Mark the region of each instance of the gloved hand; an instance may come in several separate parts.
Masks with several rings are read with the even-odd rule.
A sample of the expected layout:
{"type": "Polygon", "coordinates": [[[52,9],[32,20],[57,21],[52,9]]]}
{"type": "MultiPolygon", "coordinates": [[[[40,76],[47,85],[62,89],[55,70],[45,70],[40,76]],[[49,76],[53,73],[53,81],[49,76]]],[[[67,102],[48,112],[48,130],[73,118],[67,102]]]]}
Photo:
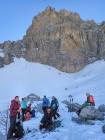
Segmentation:
{"type": "Polygon", "coordinates": [[[43,124],[44,123],[40,123],[41,127],[43,124]]]}
{"type": "Polygon", "coordinates": [[[41,130],[43,127],[43,123],[40,123],[39,129],[41,130]]]}

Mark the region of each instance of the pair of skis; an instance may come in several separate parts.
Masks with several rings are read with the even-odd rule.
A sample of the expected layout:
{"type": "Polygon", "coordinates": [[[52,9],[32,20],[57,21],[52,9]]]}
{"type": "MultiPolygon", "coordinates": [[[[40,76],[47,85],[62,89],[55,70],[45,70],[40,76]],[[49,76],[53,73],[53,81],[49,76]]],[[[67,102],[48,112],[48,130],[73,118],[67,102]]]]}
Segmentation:
{"type": "Polygon", "coordinates": [[[73,104],[73,100],[74,100],[72,95],[69,95],[70,100],[70,104],[73,104]]]}
{"type": "Polygon", "coordinates": [[[70,100],[69,98],[70,103],[70,107],[71,119],[72,120],[73,113],[72,115],[73,108],[73,104],[74,100],[72,95],[69,95],[70,100]]]}

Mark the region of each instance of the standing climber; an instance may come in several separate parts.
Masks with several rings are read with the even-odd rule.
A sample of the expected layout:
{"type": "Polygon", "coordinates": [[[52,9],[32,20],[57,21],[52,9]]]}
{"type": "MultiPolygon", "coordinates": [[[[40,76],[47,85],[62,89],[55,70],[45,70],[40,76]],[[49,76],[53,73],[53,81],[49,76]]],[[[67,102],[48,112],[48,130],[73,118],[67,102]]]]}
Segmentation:
{"type": "Polygon", "coordinates": [[[45,114],[47,108],[50,106],[50,102],[48,98],[45,96],[44,96],[42,104],[42,109],[45,114]]]}
{"type": "Polygon", "coordinates": [[[60,116],[57,111],[58,111],[59,104],[57,98],[54,96],[52,96],[51,107],[53,114],[54,119],[57,119],[57,117],[61,117],[60,116]]]}
{"type": "Polygon", "coordinates": [[[22,115],[22,121],[24,121],[24,117],[26,112],[27,107],[27,103],[23,97],[21,103],[22,115]]]}
{"type": "Polygon", "coordinates": [[[20,115],[20,104],[19,97],[17,96],[11,101],[10,110],[10,127],[8,132],[7,139],[13,138],[13,134],[16,126],[16,119],[18,115],[19,113],[20,115]]]}

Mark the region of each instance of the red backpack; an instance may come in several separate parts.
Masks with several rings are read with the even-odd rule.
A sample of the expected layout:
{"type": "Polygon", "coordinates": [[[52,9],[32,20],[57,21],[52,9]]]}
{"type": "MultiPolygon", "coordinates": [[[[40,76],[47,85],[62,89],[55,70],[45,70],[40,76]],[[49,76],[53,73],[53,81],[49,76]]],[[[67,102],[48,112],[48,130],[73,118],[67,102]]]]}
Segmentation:
{"type": "Polygon", "coordinates": [[[88,97],[89,104],[90,102],[91,104],[95,105],[94,97],[91,95],[88,97]]]}

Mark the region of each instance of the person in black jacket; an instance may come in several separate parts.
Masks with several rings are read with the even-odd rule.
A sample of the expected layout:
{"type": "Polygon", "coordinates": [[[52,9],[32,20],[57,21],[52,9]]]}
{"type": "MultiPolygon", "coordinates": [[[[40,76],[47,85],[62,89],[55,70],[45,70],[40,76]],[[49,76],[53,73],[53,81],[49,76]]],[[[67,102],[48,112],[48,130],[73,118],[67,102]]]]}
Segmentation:
{"type": "Polygon", "coordinates": [[[46,112],[41,120],[40,125],[40,129],[41,131],[44,127],[46,130],[51,130],[53,124],[52,117],[52,112],[50,108],[49,107],[46,111],[46,112]]]}
{"type": "Polygon", "coordinates": [[[57,119],[57,117],[60,117],[59,113],[57,112],[59,105],[57,98],[54,96],[53,95],[51,103],[51,107],[53,114],[54,119],[57,119]]]}

